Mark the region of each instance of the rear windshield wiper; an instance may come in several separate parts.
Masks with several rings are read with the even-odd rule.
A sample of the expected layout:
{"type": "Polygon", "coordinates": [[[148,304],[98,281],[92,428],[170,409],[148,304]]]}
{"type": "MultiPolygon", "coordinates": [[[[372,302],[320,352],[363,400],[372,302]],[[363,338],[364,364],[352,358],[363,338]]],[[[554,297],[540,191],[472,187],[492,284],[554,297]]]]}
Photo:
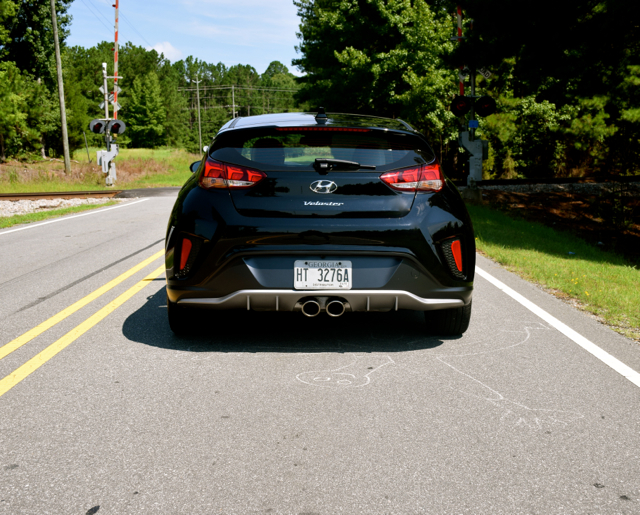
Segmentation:
{"type": "Polygon", "coordinates": [[[325,174],[334,169],[348,170],[369,169],[376,170],[376,165],[365,165],[357,162],[338,159],[316,158],[313,166],[320,174],[325,174]]]}

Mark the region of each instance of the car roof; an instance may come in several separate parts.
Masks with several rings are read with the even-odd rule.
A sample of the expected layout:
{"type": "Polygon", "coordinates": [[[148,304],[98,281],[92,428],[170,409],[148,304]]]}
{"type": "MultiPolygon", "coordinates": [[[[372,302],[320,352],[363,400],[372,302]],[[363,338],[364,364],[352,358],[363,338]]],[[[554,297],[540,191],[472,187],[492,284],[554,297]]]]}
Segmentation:
{"type": "MultiPolygon", "coordinates": [[[[292,112],[288,113],[277,113],[234,118],[224,125],[219,132],[235,129],[266,127],[282,127],[315,126],[320,125],[316,119],[317,112],[292,112]]],[[[403,120],[366,115],[337,113],[327,113],[326,123],[321,125],[337,127],[363,127],[396,130],[415,132],[413,128],[403,120]]]]}

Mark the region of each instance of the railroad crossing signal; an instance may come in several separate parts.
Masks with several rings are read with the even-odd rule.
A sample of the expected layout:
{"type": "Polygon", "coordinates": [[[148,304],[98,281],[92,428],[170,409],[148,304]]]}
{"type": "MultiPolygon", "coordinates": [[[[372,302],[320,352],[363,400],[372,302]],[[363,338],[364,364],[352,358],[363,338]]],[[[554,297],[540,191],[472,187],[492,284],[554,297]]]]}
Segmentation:
{"type": "Polygon", "coordinates": [[[475,101],[475,107],[476,113],[480,116],[485,117],[490,115],[494,113],[497,108],[496,103],[494,99],[488,96],[483,96],[475,101]]]}
{"type": "Polygon", "coordinates": [[[477,71],[486,79],[488,79],[493,75],[490,71],[483,67],[484,68],[481,68],[477,71]]]}
{"type": "MultiPolygon", "coordinates": [[[[120,87],[116,85],[115,87],[114,85],[114,91],[118,93],[120,93],[122,91],[120,87]]],[[[105,93],[104,88],[105,87],[101,86],[99,87],[99,91],[103,94],[105,93]]]]}
{"type": "Polygon", "coordinates": [[[475,107],[475,113],[483,117],[489,116],[495,112],[497,107],[494,99],[488,96],[483,96],[476,99],[469,96],[463,96],[457,95],[453,100],[450,107],[452,113],[456,116],[461,116],[466,115],[470,111],[472,107],[475,107]]]}
{"type": "Polygon", "coordinates": [[[89,127],[92,132],[96,134],[101,134],[105,133],[105,141],[107,146],[107,150],[101,150],[97,151],[97,162],[102,168],[103,173],[106,174],[106,186],[114,186],[116,179],[116,167],[114,159],[119,153],[119,148],[117,144],[112,143],[111,134],[123,134],[126,129],[126,125],[122,120],[116,119],[95,119],[90,122],[89,127]]]}
{"type": "MultiPolygon", "coordinates": [[[[114,101],[114,95],[110,94],[108,98],[110,104],[114,106],[114,109],[116,112],[121,110],[122,106],[116,101],[114,101]]],[[[100,109],[103,109],[105,104],[103,101],[100,105],[100,109]]]]}
{"type": "Polygon", "coordinates": [[[112,120],[108,123],[108,127],[107,129],[110,134],[121,134],[125,132],[126,128],[126,124],[122,120],[118,119],[116,120],[112,120]]]}
{"type": "Polygon", "coordinates": [[[95,119],[90,122],[89,127],[90,131],[97,134],[101,134],[105,132],[106,125],[107,125],[105,121],[100,119],[95,119]]]}

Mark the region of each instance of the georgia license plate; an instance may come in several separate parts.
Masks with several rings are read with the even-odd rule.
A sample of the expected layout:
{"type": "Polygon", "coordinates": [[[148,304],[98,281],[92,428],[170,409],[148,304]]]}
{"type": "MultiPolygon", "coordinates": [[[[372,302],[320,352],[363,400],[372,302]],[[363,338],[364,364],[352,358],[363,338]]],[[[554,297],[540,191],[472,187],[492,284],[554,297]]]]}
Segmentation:
{"type": "Polygon", "coordinates": [[[294,264],[294,288],[300,290],[335,289],[342,289],[347,290],[352,288],[352,263],[349,261],[326,261],[296,260],[294,264]]]}

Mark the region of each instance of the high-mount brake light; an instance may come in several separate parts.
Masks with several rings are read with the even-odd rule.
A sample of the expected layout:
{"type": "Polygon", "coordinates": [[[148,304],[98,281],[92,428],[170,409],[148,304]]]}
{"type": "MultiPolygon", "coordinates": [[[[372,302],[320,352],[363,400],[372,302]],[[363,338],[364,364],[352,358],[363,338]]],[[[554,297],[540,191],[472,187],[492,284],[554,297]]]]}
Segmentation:
{"type": "Polygon", "coordinates": [[[433,192],[438,192],[442,190],[444,186],[444,179],[438,163],[427,164],[384,173],[379,178],[390,187],[396,190],[406,192],[426,191],[433,192]]]}
{"type": "Polygon", "coordinates": [[[298,132],[302,131],[325,132],[359,132],[357,133],[371,132],[371,129],[355,128],[331,127],[282,127],[280,128],[276,128],[276,131],[293,131],[298,132]]]}
{"type": "Polygon", "coordinates": [[[240,166],[219,162],[207,157],[204,170],[199,179],[199,185],[205,189],[213,189],[217,188],[228,189],[240,189],[252,187],[267,176],[264,172],[240,166]]]}

